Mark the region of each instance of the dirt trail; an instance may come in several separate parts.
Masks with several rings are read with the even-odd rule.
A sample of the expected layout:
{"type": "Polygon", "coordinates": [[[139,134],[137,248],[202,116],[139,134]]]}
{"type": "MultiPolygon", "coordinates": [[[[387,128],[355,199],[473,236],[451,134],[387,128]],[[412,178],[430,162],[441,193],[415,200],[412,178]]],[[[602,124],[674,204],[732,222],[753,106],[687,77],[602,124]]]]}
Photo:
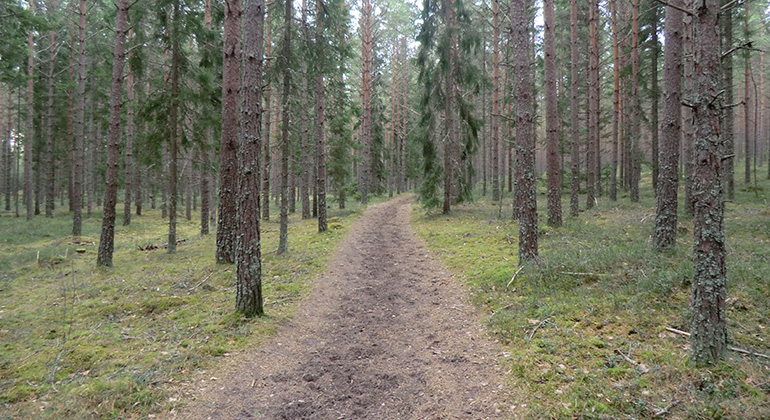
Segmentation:
{"type": "Polygon", "coordinates": [[[496,403],[502,403],[502,376],[496,362],[495,349],[466,297],[466,292],[449,275],[446,269],[432,259],[409,225],[411,197],[403,197],[369,208],[343,241],[328,270],[315,281],[312,295],[302,305],[294,319],[282,328],[276,336],[253,352],[241,355],[236,369],[220,378],[201,394],[188,412],[177,414],[175,418],[216,419],[482,419],[503,417],[496,403]]]}

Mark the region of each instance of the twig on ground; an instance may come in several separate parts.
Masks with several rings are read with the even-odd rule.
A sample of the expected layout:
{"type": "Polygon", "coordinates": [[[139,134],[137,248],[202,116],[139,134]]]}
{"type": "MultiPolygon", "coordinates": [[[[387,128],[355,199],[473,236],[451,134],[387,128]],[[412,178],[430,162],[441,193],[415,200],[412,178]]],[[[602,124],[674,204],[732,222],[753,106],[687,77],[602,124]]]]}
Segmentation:
{"type": "MultiPolygon", "coordinates": [[[[741,354],[762,358],[770,360],[770,355],[768,355],[751,351],[731,346],[728,346],[728,350],[741,354]]],[[[665,327],[665,330],[673,333],[687,337],[691,335],[690,333],[673,328],[669,327],[665,327]]]]}
{"type": "Polygon", "coordinates": [[[537,324],[535,328],[534,328],[532,332],[526,340],[528,344],[533,338],[535,334],[541,326],[548,322],[549,317],[551,316],[549,315],[537,324]]]}
{"type": "Polygon", "coordinates": [[[200,282],[189,290],[191,292],[195,290],[208,280],[213,274],[214,272],[212,271],[200,282]]]}
{"type": "Polygon", "coordinates": [[[611,276],[611,274],[596,273],[586,272],[560,272],[560,274],[570,275],[581,276],[611,276]]]}
{"type": "Polygon", "coordinates": [[[674,401],[664,408],[660,409],[652,417],[656,418],[662,417],[669,413],[670,410],[674,407],[679,404],[679,401],[675,400],[674,401]]]}
{"type": "Polygon", "coordinates": [[[506,289],[512,284],[519,272],[521,272],[524,267],[522,264],[514,274],[510,280],[506,285],[506,289]]]}

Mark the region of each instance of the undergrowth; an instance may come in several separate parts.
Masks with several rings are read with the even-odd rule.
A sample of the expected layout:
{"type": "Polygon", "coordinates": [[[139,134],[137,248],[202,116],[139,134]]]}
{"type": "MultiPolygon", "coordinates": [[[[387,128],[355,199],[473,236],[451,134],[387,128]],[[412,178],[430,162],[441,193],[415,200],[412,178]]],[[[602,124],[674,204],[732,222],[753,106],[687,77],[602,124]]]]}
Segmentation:
{"type": "MultiPolygon", "coordinates": [[[[770,419],[770,361],[730,352],[724,362],[712,368],[695,369],[688,361],[688,340],[665,329],[689,330],[688,304],[692,279],[692,220],[681,208],[676,248],[661,253],[652,249],[650,237],[654,226],[655,201],[649,183],[643,186],[641,203],[630,203],[626,193],[615,203],[601,196],[596,209],[581,212],[578,218],[568,217],[569,195],[563,195],[565,224],[555,229],[545,225],[544,179],[539,180],[540,256],[538,262],[519,268],[517,258],[518,224],[511,220],[510,194],[506,193],[500,219],[498,203],[484,199],[454,207],[448,216],[429,213],[415,206],[413,225],[432,251],[465,279],[476,303],[489,315],[489,325],[503,348],[502,362],[509,374],[507,386],[514,398],[509,408],[511,418],[536,419],[632,419],[659,417],[673,419],[770,419]]],[[[728,256],[728,330],[730,345],[770,355],[768,315],[770,311],[770,251],[770,210],[767,203],[768,181],[762,181],[762,191],[736,186],[736,201],[727,204],[726,217],[728,256]]],[[[581,208],[585,208],[585,197],[581,195],[581,208]]]]}
{"type": "Polygon", "coordinates": [[[352,210],[329,210],[329,233],[317,234],[317,220],[301,220],[292,214],[289,227],[289,255],[277,256],[278,218],[262,222],[263,282],[267,317],[247,321],[234,312],[234,266],[214,264],[215,232],[201,238],[197,219],[178,218],[178,237],[185,240],[171,256],[162,249],[141,252],[140,248],[167,242],[167,225],[157,210],[145,210],[143,217],[134,216],[130,227],[116,226],[114,269],[95,268],[101,213],[83,219],[83,237],[71,238],[71,213],[57,209],[53,220],[38,215],[31,223],[7,213],[0,213],[0,335],[0,419],[23,418],[57,419],[70,418],[145,418],[159,412],[174,410],[182,403],[179,388],[193,387],[192,382],[231,354],[254,346],[274,331],[281,321],[292,315],[298,301],[309,293],[308,280],[324,268],[337,244],[361,210],[355,203],[352,210]]]}

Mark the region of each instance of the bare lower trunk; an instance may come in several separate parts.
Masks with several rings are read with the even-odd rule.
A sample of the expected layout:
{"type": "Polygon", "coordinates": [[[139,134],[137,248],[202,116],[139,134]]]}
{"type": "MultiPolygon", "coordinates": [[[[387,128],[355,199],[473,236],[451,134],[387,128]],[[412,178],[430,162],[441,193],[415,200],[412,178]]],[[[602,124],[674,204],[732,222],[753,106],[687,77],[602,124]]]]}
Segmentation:
{"type": "Polygon", "coordinates": [[[575,218],[579,215],[580,165],[580,158],[578,106],[579,106],[578,95],[578,34],[577,27],[578,11],[577,0],[571,0],[571,100],[570,104],[571,120],[571,166],[572,170],[570,208],[570,215],[575,218]]]}
{"type": "MultiPolygon", "coordinates": [[[[134,75],[129,67],[126,83],[127,83],[127,97],[128,105],[126,115],[126,127],[125,164],[125,175],[123,221],[124,226],[130,225],[131,221],[132,180],[134,180],[133,151],[134,125],[134,112],[133,107],[135,98],[134,95],[134,75]]],[[[129,34],[129,42],[132,37],[132,33],[130,29],[129,34]]]]}
{"type": "Polygon", "coordinates": [[[115,224],[118,181],[119,150],[121,135],[121,123],[123,76],[123,70],[125,59],[125,47],[127,31],[128,0],[118,0],[117,5],[115,42],[113,51],[112,84],[110,98],[110,113],[108,147],[106,171],[106,184],[101,234],[97,260],[97,266],[112,266],[112,259],[114,247],[114,230],[115,224]]]}
{"type": "Polygon", "coordinates": [[[170,120],[169,151],[169,225],[167,253],[171,254],[176,253],[176,248],[177,200],[177,192],[178,172],[177,168],[178,154],[178,125],[179,127],[178,105],[180,69],[181,53],[179,27],[181,25],[180,8],[179,0],[174,1],[172,53],[171,74],[171,103],[169,116],[170,120]]]}
{"type": "Polygon", "coordinates": [[[323,57],[325,44],[323,36],[323,27],[325,10],[322,2],[316,1],[316,41],[318,50],[317,55],[315,87],[316,109],[316,166],[317,170],[316,185],[318,216],[318,231],[323,232],[327,231],[326,180],[326,161],[325,140],[324,136],[325,132],[325,95],[323,69],[320,57],[323,57]]]}
{"type": "MultiPolygon", "coordinates": [[[[657,185],[657,212],[653,241],[654,247],[660,250],[668,248],[675,244],[677,225],[677,204],[679,147],[681,135],[681,89],[682,67],[682,47],[683,13],[676,8],[666,7],[665,31],[666,47],[664,60],[664,119],[662,128],[663,142],[660,157],[660,170],[657,185]]],[[[681,0],[670,0],[672,5],[681,8],[682,4],[681,0]]]]}
{"type": "Polygon", "coordinates": [[[284,42],[283,51],[284,68],[283,75],[282,109],[281,148],[281,165],[280,218],[279,245],[277,251],[278,255],[288,252],[288,217],[289,157],[289,141],[288,137],[289,115],[289,105],[288,101],[290,94],[291,78],[290,80],[291,32],[291,24],[293,13],[292,0],[285,0],[284,42]]]}
{"type": "Polygon", "coordinates": [[[260,161],[262,110],[261,105],[263,46],[264,0],[245,0],[244,7],[243,77],[241,81],[242,102],[241,107],[241,117],[242,129],[239,147],[237,208],[236,263],[237,272],[236,291],[236,309],[247,317],[263,315],[261,244],[260,243],[260,161]]]}
{"type": "MultiPolygon", "coordinates": [[[[27,123],[26,130],[24,134],[24,185],[26,216],[26,220],[31,220],[34,214],[33,201],[33,172],[32,174],[34,152],[33,145],[35,136],[34,129],[34,44],[34,36],[31,30],[28,37],[27,96],[27,123]]],[[[29,2],[30,12],[34,13],[34,9],[35,1],[29,2]]]]}
{"type": "Polygon", "coordinates": [[[535,148],[533,123],[532,88],[529,69],[530,65],[529,50],[528,46],[529,38],[527,33],[529,25],[526,19],[526,2],[522,0],[513,0],[510,5],[511,27],[511,37],[515,78],[516,110],[515,116],[517,161],[516,170],[519,222],[519,264],[535,259],[538,255],[536,177],[534,165],[535,155],[535,148]]]}
{"type": "Polygon", "coordinates": [[[558,139],[557,98],[556,75],[555,27],[554,4],[553,0],[545,0],[544,5],[545,35],[545,84],[546,106],[546,126],[548,202],[548,224],[552,226],[560,226],[562,222],[561,195],[561,184],[559,160],[558,139]]]}
{"type": "Polygon", "coordinates": [[[235,197],[237,162],[238,116],[239,73],[240,63],[241,4],[239,0],[226,0],[225,5],[225,13],[223,65],[222,116],[220,175],[219,188],[219,206],[218,215],[216,261],[220,263],[235,263],[234,245],[235,241],[235,197]]]}
{"type": "Polygon", "coordinates": [[[620,109],[620,73],[619,46],[617,22],[617,11],[616,0],[610,0],[612,35],[613,67],[613,107],[612,144],[612,155],[611,159],[612,163],[609,188],[610,200],[617,201],[617,178],[618,162],[619,142],[621,141],[620,130],[620,120],[621,116],[620,109]]]}
{"type": "Polygon", "coordinates": [[[78,46],[77,65],[78,69],[77,92],[77,106],[75,122],[76,129],[75,138],[75,143],[73,185],[73,236],[79,237],[82,232],[82,213],[84,169],[83,165],[84,161],[85,113],[85,100],[86,64],[85,59],[86,25],[86,4],[85,0],[79,0],[78,13],[78,46]]]}
{"type": "Polygon", "coordinates": [[[694,110],[695,121],[694,192],[694,218],[693,269],[694,277],[691,302],[691,323],[690,350],[691,360],[698,365],[711,365],[723,358],[726,348],[726,282],[724,214],[724,191],[722,179],[722,151],[720,147],[719,120],[722,105],[721,94],[720,54],[718,28],[719,0],[704,0],[696,3],[694,10],[694,35],[695,85],[694,110]]]}

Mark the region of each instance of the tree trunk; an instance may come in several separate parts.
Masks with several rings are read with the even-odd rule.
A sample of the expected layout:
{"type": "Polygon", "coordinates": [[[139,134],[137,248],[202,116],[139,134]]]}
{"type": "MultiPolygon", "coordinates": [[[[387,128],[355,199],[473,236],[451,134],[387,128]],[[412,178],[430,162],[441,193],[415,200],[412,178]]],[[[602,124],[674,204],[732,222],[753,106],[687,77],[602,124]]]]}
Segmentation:
{"type": "Polygon", "coordinates": [[[513,54],[513,62],[515,78],[516,110],[515,117],[517,161],[516,170],[519,222],[519,263],[522,264],[536,258],[538,254],[536,185],[536,177],[534,165],[535,149],[533,122],[532,91],[528,42],[527,1],[523,0],[512,0],[510,4],[511,28],[511,38],[513,54]]]}
{"type": "MultiPolygon", "coordinates": [[[[650,50],[651,56],[650,64],[651,66],[651,83],[650,87],[651,91],[650,118],[651,141],[652,151],[652,182],[653,190],[657,195],[657,188],[660,168],[659,149],[659,92],[658,69],[658,62],[660,51],[658,39],[658,6],[655,2],[652,6],[653,19],[651,29],[651,41],[652,45],[650,50]]],[[[681,44],[678,48],[681,48],[681,44]]]]}
{"type": "Polygon", "coordinates": [[[371,101],[372,85],[373,37],[372,30],[373,9],[370,0],[362,0],[361,11],[362,74],[361,89],[362,113],[360,131],[360,138],[362,150],[362,158],[360,163],[359,176],[359,190],[361,194],[361,203],[365,205],[368,201],[368,196],[371,186],[371,169],[372,165],[371,150],[372,100],[371,101]]]}
{"type": "Polygon", "coordinates": [[[280,223],[278,254],[283,254],[288,252],[288,217],[289,159],[290,152],[289,145],[288,131],[289,121],[289,100],[291,85],[290,71],[291,59],[291,22],[293,18],[293,0],[285,0],[284,31],[284,42],[282,54],[283,64],[283,91],[281,97],[282,102],[281,157],[280,223]]]}
{"type": "Polygon", "coordinates": [[[325,102],[324,75],[322,63],[324,59],[325,45],[323,34],[323,29],[325,9],[324,10],[323,2],[316,0],[316,38],[317,48],[315,90],[316,106],[316,165],[317,171],[316,184],[318,215],[318,232],[324,232],[328,229],[327,222],[326,187],[327,184],[325,139],[324,137],[325,131],[325,102]]]}
{"type": "Polygon", "coordinates": [[[178,172],[177,166],[178,158],[178,125],[179,127],[178,105],[181,52],[179,28],[181,24],[180,7],[179,0],[175,0],[174,4],[172,34],[171,93],[171,100],[169,116],[170,120],[169,147],[169,227],[167,253],[172,254],[176,253],[177,194],[178,172]]]}
{"type": "Polygon", "coordinates": [[[546,133],[547,155],[548,211],[548,224],[552,226],[561,226],[562,222],[561,195],[561,186],[558,137],[559,125],[557,114],[556,58],[555,45],[555,27],[554,0],[544,0],[545,40],[545,84],[546,106],[546,133]]]}
{"type": "Polygon", "coordinates": [[[77,103],[75,123],[76,130],[75,137],[74,171],[73,182],[73,236],[79,237],[82,232],[83,180],[84,182],[84,148],[85,126],[85,98],[86,64],[85,52],[86,40],[86,0],[79,0],[78,13],[78,48],[77,65],[78,69],[77,92],[77,103]]]}
{"type": "Polygon", "coordinates": [[[621,117],[620,106],[620,71],[619,46],[617,20],[617,9],[616,0],[610,0],[612,34],[613,66],[613,115],[612,138],[612,148],[610,184],[609,188],[610,200],[617,201],[617,180],[618,162],[619,142],[621,141],[620,130],[620,121],[621,117]]]}
{"type": "Polygon", "coordinates": [[[234,245],[236,228],[235,221],[235,198],[234,193],[237,186],[236,177],[237,169],[238,107],[240,59],[241,7],[240,0],[226,0],[225,6],[224,43],[223,64],[222,117],[220,174],[216,261],[220,263],[235,263],[234,245]]]}
{"type": "Polygon", "coordinates": [[[6,111],[7,115],[7,124],[6,129],[3,133],[6,139],[3,143],[3,147],[5,150],[5,163],[3,176],[5,180],[4,186],[5,190],[5,210],[10,212],[11,208],[12,178],[12,152],[10,140],[12,128],[12,89],[10,85],[8,85],[8,90],[6,111]]]}
{"type": "Polygon", "coordinates": [[[241,81],[242,102],[241,107],[241,116],[242,130],[239,146],[237,210],[236,261],[237,272],[236,293],[236,309],[247,317],[262,316],[264,312],[261,279],[262,275],[260,235],[260,161],[262,110],[261,106],[263,49],[264,0],[246,0],[244,4],[243,47],[243,77],[241,81]]]}
{"type": "MultiPolygon", "coordinates": [[[[123,225],[128,226],[131,222],[131,202],[132,198],[131,194],[132,188],[133,173],[135,170],[133,167],[133,150],[134,128],[134,110],[133,108],[135,99],[134,86],[134,74],[129,66],[126,83],[127,83],[127,97],[128,105],[126,115],[126,127],[125,164],[125,182],[123,218],[123,225]]],[[[129,28],[128,37],[129,43],[133,37],[133,30],[129,28]]]]}
{"type": "Polygon", "coordinates": [[[493,12],[493,77],[492,114],[491,118],[492,130],[492,201],[498,201],[501,199],[500,190],[500,124],[499,120],[500,114],[499,98],[500,90],[499,23],[499,0],[492,0],[493,12]]]}
{"type": "Polygon", "coordinates": [[[641,164],[641,138],[639,118],[639,101],[640,103],[638,82],[639,76],[639,60],[638,56],[639,38],[639,0],[632,0],[632,68],[631,81],[632,85],[631,98],[631,151],[630,160],[631,166],[630,181],[630,200],[633,202],[639,202],[639,191],[641,164]]]}
{"type": "Polygon", "coordinates": [[[570,209],[570,216],[575,217],[579,216],[580,166],[579,123],[578,106],[579,108],[578,93],[578,32],[577,28],[578,12],[577,0],[571,0],[570,4],[571,8],[570,22],[571,30],[571,91],[570,110],[571,122],[570,127],[571,137],[571,186],[570,209]]]}
{"type": "Polygon", "coordinates": [[[595,192],[596,180],[599,176],[596,170],[597,166],[596,161],[598,157],[596,152],[599,139],[599,117],[600,119],[599,98],[600,91],[599,82],[599,52],[598,48],[599,28],[599,0],[592,0],[589,5],[589,29],[590,47],[588,77],[588,137],[586,171],[587,175],[586,186],[587,197],[586,198],[586,208],[589,209],[593,208],[596,200],[595,192]]]}
{"type": "MultiPolygon", "coordinates": [[[[55,173],[56,168],[54,155],[55,151],[55,143],[53,125],[55,115],[54,110],[55,79],[56,59],[58,48],[56,44],[56,31],[52,30],[49,35],[49,66],[47,78],[48,80],[48,98],[46,124],[47,122],[46,133],[46,203],[45,207],[46,217],[52,218],[55,205],[56,180],[55,173]]],[[[55,0],[51,0],[47,6],[49,15],[53,15],[57,10],[57,4],[55,0]]]]}
{"type": "MultiPolygon", "coordinates": [[[[128,0],[117,0],[116,33],[113,53],[112,84],[110,98],[110,114],[108,147],[106,171],[106,183],[101,234],[97,260],[97,266],[112,266],[112,259],[114,247],[114,230],[115,224],[118,181],[119,150],[121,135],[121,120],[123,85],[123,70],[126,54],[125,49],[127,30],[128,0]]],[[[129,83],[133,82],[130,77],[129,83]]]]}
{"type": "Polygon", "coordinates": [[[723,81],[720,72],[720,54],[718,28],[719,0],[704,0],[696,3],[694,9],[694,63],[696,75],[693,106],[696,135],[694,163],[694,252],[693,266],[694,278],[690,303],[692,316],[691,323],[690,349],[691,360],[697,365],[711,365],[723,358],[727,346],[725,314],[726,284],[724,213],[724,190],[722,180],[722,153],[718,128],[722,104],[720,89],[723,81]]]}
{"type": "MultiPolygon", "coordinates": [[[[685,192],[684,209],[687,214],[693,215],[694,210],[693,206],[694,202],[693,193],[694,174],[693,149],[695,141],[695,116],[691,107],[684,107],[683,111],[684,130],[682,151],[684,163],[685,192]]],[[[695,97],[695,78],[693,30],[693,23],[694,17],[685,15],[684,20],[683,47],[684,67],[683,89],[684,91],[684,97],[687,102],[692,102],[695,97]]],[[[684,0],[688,8],[692,7],[692,0],[684,0]]],[[[731,167],[730,159],[725,160],[725,168],[731,167]]],[[[731,108],[728,108],[729,114],[731,108]]],[[[730,88],[727,92],[731,92],[730,88]]]]}
{"type": "MultiPolygon", "coordinates": [[[[272,94],[272,88],[270,84],[270,79],[266,77],[265,84],[265,107],[263,112],[265,129],[263,135],[263,152],[264,164],[262,170],[262,210],[262,217],[265,221],[270,219],[270,186],[271,164],[271,148],[270,144],[271,134],[272,112],[271,104],[272,94]]],[[[265,25],[265,55],[272,58],[271,29],[271,15],[268,8],[266,15],[265,25]]],[[[272,60],[267,59],[264,63],[264,73],[269,75],[272,60]]]]}
{"type": "MultiPolygon", "coordinates": [[[[677,226],[677,207],[679,146],[681,135],[681,98],[683,13],[675,7],[667,7],[665,13],[665,24],[664,91],[664,120],[662,128],[663,142],[660,154],[660,165],[657,186],[657,212],[653,240],[654,247],[660,250],[669,248],[675,245],[677,226]]],[[[670,0],[672,5],[681,8],[682,0],[670,0]]],[[[657,131],[657,126],[652,128],[657,131]]]]}
{"type": "MultiPolygon", "coordinates": [[[[752,98],[750,86],[751,72],[751,63],[750,48],[743,49],[744,59],[744,149],[744,181],[747,185],[751,183],[751,151],[750,147],[751,137],[751,118],[752,98]]],[[[749,13],[750,11],[748,2],[744,2],[745,15],[744,28],[744,37],[747,42],[749,38],[749,13]]]]}
{"type": "MultiPolygon", "coordinates": [[[[32,172],[34,151],[33,147],[35,135],[34,130],[34,37],[34,31],[30,30],[28,37],[27,94],[27,123],[26,130],[24,134],[24,192],[26,212],[26,219],[31,220],[34,214],[33,201],[33,176],[32,172]]],[[[34,14],[35,1],[29,1],[30,12],[34,14]]]]}
{"type": "MultiPolygon", "coordinates": [[[[724,109],[721,130],[723,141],[723,155],[726,157],[724,161],[724,174],[727,193],[728,200],[734,200],[734,166],[735,162],[734,127],[734,122],[735,110],[733,106],[729,106],[724,109]]],[[[722,59],[721,63],[724,80],[724,102],[729,105],[734,104],[733,61],[733,54],[726,54],[722,59]]],[[[722,46],[723,53],[729,51],[733,46],[733,21],[734,7],[730,6],[720,15],[722,46]]],[[[691,199],[687,207],[689,214],[692,214],[691,199]]],[[[723,0],[724,5],[730,3],[730,0],[723,0]]],[[[686,116],[689,110],[685,110],[686,116]]]]}

